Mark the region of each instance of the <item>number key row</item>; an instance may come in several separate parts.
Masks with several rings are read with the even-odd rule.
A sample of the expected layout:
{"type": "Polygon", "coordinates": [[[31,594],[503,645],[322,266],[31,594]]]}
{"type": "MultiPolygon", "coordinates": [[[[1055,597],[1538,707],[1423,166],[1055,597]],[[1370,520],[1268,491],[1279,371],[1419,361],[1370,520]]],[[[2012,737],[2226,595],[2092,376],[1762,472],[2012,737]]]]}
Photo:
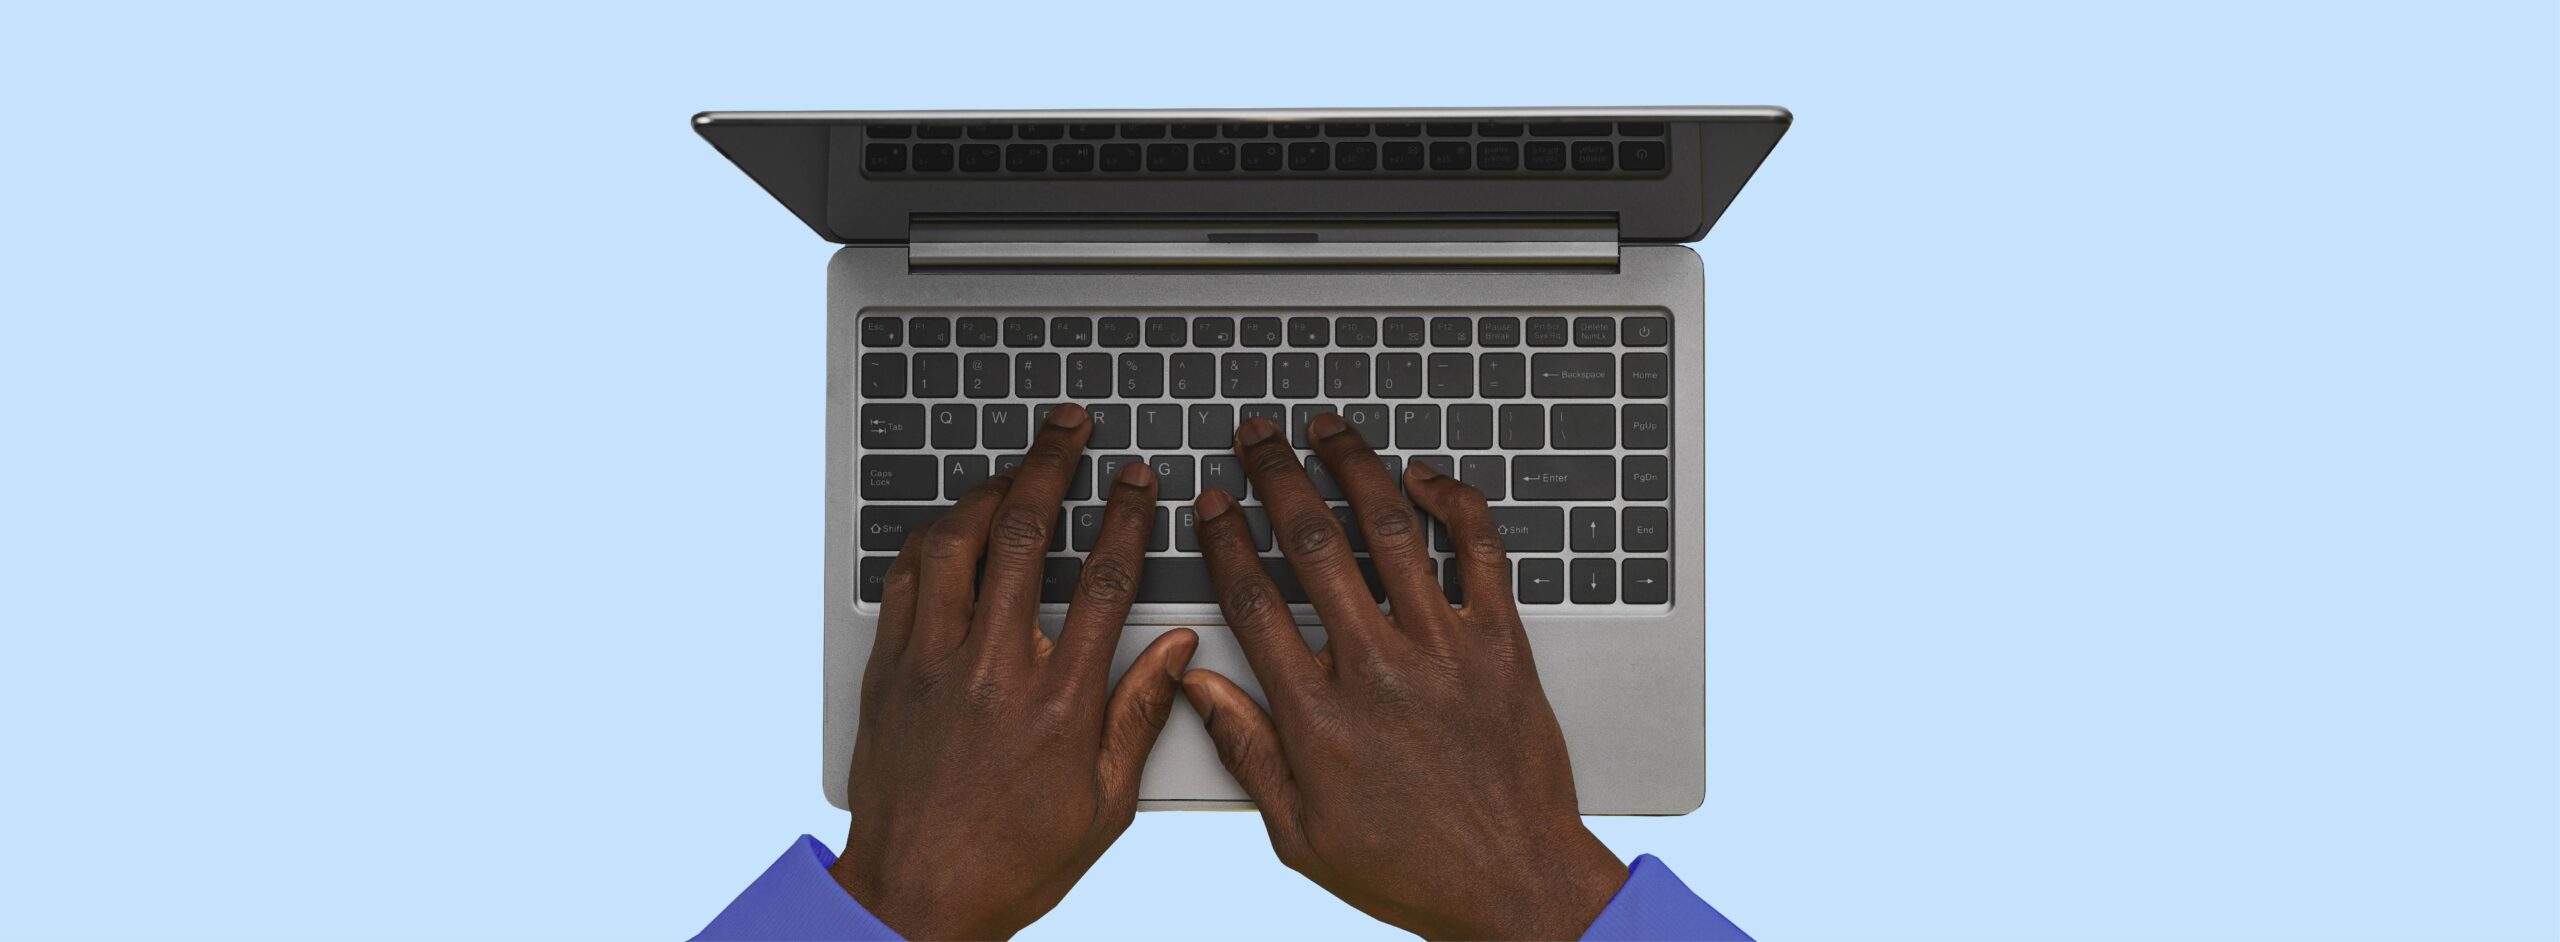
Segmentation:
{"type": "Polygon", "coordinates": [[[1328,353],[1134,353],[992,353],[865,353],[859,363],[859,384],[865,399],[1035,399],[1276,398],[1491,399],[1668,398],[1670,391],[1668,355],[1660,353],[1328,353]]]}

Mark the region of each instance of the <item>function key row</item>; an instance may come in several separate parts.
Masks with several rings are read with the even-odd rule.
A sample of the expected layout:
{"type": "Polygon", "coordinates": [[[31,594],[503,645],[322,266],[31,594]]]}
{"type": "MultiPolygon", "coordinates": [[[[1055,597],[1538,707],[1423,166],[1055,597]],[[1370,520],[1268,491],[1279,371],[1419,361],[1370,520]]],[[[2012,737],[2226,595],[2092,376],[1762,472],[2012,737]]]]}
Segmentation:
{"type": "Polygon", "coordinates": [[[1449,353],[1377,353],[1354,351],[1327,353],[1035,353],[863,353],[857,381],[864,399],[1075,399],[1360,399],[1662,399],[1670,396],[1669,355],[1657,352],[1449,353]]]}
{"type": "Polygon", "coordinates": [[[863,346],[877,348],[1011,347],[1200,348],[1294,348],[1537,347],[1660,347],[1669,344],[1669,320],[1658,316],[1612,317],[1414,316],[1176,317],[997,317],[877,316],[862,319],[859,336],[863,346]]]}
{"type": "Polygon", "coordinates": [[[1597,137],[1615,134],[1630,137],[1663,137],[1667,129],[1664,122],[1544,121],[1536,122],[1398,122],[1383,123],[1307,122],[1072,124],[1042,123],[876,123],[865,126],[866,136],[873,140],[942,139],[996,140],[1108,140],[1414,137],[1597,137]]]}
{"type": "Polygon", "coordinates": [[[1546,140],[1360,141],[1243,142],[1081,143],[961,143],[872,141],[863,148],[863,170],[876,175],[958,173],[1185,173],[1266,172],[1321,173],[1417,172],[1658,173],[1667,165],[1667,144],[1658,140],[1546,140]]]}

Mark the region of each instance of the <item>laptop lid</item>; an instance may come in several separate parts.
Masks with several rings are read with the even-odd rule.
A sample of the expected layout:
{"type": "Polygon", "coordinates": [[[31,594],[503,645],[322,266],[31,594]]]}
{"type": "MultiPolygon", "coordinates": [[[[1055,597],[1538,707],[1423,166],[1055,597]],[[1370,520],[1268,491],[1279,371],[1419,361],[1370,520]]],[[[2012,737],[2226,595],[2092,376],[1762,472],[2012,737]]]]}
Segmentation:
{"type": "Polygon", "coordinates": [[[1791,114],[1774,106],[1608,108],[977,111],[705,112],[693,118],[695,130],[823,238],[845,244],[907,244],[921,225],[1256,219],[1441,221],[1440,236],[1477,229],[1496,239],[1510,224],[1587,223],[1613,232],[1620,243],[1677,243],[1702,238],[1786,131],[1791,114]]]}

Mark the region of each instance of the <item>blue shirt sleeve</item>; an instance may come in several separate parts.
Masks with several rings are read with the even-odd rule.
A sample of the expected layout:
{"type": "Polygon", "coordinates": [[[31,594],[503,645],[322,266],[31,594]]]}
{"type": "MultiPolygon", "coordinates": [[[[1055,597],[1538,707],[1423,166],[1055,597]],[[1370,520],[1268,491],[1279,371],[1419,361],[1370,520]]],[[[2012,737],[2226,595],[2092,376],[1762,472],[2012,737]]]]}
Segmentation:
{"type": "Polygon", "coordinates": [[[827,871],[837,856],[816,839],[804,834],[694,938],[698,942],[763,942],[767,940],[827,940],[831,942],[903,942],[902,938],[853,899],[827,871]]]}
{"type": "Polygon", "coordinates": [[[1695,894],[1653,855],[1640,855],[1631,866],[1628,880],[1581,937],[1588,942],[1635,942],[1639,940],[1693,940],[1697,942],[1751,942],[1750,937],[1695,894]]]}

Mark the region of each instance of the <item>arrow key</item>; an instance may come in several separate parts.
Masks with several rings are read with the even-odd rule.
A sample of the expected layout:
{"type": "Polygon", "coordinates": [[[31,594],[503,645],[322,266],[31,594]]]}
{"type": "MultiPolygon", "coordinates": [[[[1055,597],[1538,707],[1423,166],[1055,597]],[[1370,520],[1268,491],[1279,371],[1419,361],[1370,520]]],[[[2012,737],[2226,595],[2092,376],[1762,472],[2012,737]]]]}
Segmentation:
{"type": "Polygon", "coordinates": [[[1518,561],[1518,571],[1514,580],[1520,604],[1561,604],[1564,600],[1564,568],[1562,560],[1551,558],[1524,558],[1518,561]]]}
{"type": "Polygon", "coordinates": [[[1623,561],[1624,583],[1623,601],[1629,604],[1656,605],[1669,603],[1670,577],[1667,558],[1630,558],[1623,561]]]}

